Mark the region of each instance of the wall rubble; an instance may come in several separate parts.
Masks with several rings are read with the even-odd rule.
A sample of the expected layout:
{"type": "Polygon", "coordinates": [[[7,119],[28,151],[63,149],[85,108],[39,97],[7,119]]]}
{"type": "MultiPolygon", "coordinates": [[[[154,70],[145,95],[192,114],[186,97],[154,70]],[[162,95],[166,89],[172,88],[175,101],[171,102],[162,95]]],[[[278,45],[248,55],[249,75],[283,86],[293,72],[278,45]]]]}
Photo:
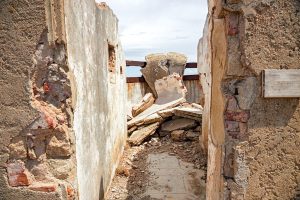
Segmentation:
{"type": "Polygon", "coordinates": [[[202,132],[203,136],[203,147],[208,150],[208,160],[207,199],[293,199],[298,195],[299,185],[299,174],[298,162],[300,134],[298,126],[300,122],[299,111],[299,98],[271,99],[266,99],[261,96],[261,72],[265,69],[299,69],[299,42],[300,38],[299,31],[300,26],[299,13],[299,1],[275,0],[258,0],[248,1],[244,0],[230,1],[216,0],[209,2],[209,12],[203,36],[199,43],[198,52],[198,59],[200,75],[205,97],[202,132]],[[220,53],[225,46],[227,52],[220,53]],[[223,31],[220,27],[224,27],[223,31]]]}

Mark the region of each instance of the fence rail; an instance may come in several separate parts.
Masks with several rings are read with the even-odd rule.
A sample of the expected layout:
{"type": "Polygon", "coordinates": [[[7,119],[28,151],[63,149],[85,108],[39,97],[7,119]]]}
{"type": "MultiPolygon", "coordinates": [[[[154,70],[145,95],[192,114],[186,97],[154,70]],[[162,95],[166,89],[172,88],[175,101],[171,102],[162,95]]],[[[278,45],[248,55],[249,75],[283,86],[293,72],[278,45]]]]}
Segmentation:
{"type": "MultiPolygon", "coordinates": [[[[138,61],[126,60],[126,66],[129,67],[138,67],[136,66],[143,68],[146,66],[146,62],[144,61],[138,61]]],[[[127,77],[127,83],[134,83],[141,82],[145,82],[145,79],[142,77],[127,77]]],[[[183,78],[183,80],[199,80],[199,75],[184,75],[183,78]]],[[[197,63],[193,62],[191,62],[186,64],[186,68],[197,68],[197,63]]]]}

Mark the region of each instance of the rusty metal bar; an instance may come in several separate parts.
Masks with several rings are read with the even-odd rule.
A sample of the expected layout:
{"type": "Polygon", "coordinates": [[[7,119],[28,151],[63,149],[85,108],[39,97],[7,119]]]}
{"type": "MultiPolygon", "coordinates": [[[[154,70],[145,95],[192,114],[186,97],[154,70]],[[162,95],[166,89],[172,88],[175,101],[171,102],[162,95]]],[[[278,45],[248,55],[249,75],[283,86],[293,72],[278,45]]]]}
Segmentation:
{"type": "MultiPolygon", "coordinates": [[[[146,66],[146,62],[142,61],[138,61],[126,60],[126,66],[129,67],[135,66],[142,67],[142,68],[146,66]]],[[[197,63],[193,62],[188,63],[186,64],[186,68],[197,68],[197,63]]]]}
{"type": "MultiPolygon", "coordinates": [[[[145,81],[144,77],[127,77],[127,78],[126,82],[129,83],[134,83],[145,82],[145,81]]],[[[199,80],[199,75],[184,75],[183,78],[184,81],[191,80],[199,80]]]]}

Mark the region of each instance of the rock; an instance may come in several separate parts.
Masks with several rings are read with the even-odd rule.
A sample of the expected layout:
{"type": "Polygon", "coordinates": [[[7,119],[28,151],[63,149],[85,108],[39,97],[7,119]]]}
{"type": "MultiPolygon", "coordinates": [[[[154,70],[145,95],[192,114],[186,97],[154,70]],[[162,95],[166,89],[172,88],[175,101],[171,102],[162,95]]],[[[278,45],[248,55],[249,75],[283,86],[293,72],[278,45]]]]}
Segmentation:
{"type": "Polygon", "coordinates": [[[159,122],[157,122],[144,127],[143,128],[133,132],[128,141],[131,145],[139,145],[148,137],[154,134],[156,130],[159,126],[159,122]]]}
{"type": "Polygon", "coordinates": [[[183,130],[176,130],[171,132],[171,136],[172,140],[177,141],[184,141],[185,139],[185,131],[183,130]]]}
{"type": "Polygon", "coordinates": [[[132,108],[132,116],[134,117],[141,113],[148,108],[153,104],[155,100],[152,93],[147,93],[143,98],[141,102],[136,105],[135,104],[132,108]]]}
{"type": "Polygon", "coordinates": [[[236,98],[238,102],[239,107],[244,110],[250,110],[252,105],[254,101],[257,96],[258,86],[258,82],[256,77],[249,77],[237,83],[236,86],[236,87],[238,91],[238,95],[235,95],[236,98]]]}
{"type": "Polygon", "coordinates": [[[127,121],[130,121],[132,118],[133,117],[127,114],[127,121]]]}
{"type": "Polygon", "coordinates": [[[161,131],[172,132],[170,131],[179,130],[185,130],[196,127],[197,125],[196,121],[191,119],[181,118],[173,120],[163,123],[161,127],[161,131]]]}
{"type": "Polygon", "coordinates": [[[13,187],[20,186],[27,186],[31,184],[32,183],[32,179],[29,172],[28,171],[25,167],[25,165],[22,161],[18,160],[7,164],[7,169],[8,181],[9,185],[13,187]]]}
{"type": "Polygon", "coordinates": [[[203,111],[203,107],[200,105],[196,103],[192,103],[192,105],[191,103],[192,107],[200,109],[202,111],[203,111]]]}
{"type": "Polygon", "coordinates": [[[34,191],[45,192],[55,192],[57,190],[58,184],[56,183],[43,183],[37,182],[29,186],[29,189],[34,191]]]}
{"type": "Polygon", "coordinates": [[[188,131],[185,133],[185,137],[186,139],[191,141],[195,141],[199,140],[200,134],[200,132],[190,131],[188,131]]]}
{"type": "Polygon", "coordinates": [[[54,177],[58,179],[63,180],[67,179],[70,175],[74,175],[76,172],[76,168],[74,162],[70,159],[49,159],[47,160],[49,167],[50,171],[54,176],[54,177]]]}
{"type": "Polygon", "coordinates": [[[49,144],[47,146],[46,152],[48,156],[53,157],[66,157],[70,156],[72,152],[71,147],[69,140],[65,139],[60,140],[55,136],[53,136],[50,140],[49,144]]]}
{"type": "Polygon", "coordinates": [[[26,158],[27,156],[27,152],[26,148],[25,143],[22,139],[19,140],[14,142],[9,145],[10,155],[11,158],[20,159],[26,158]]]}
{"type": "Polygon", "coordinates": [[[246,111],[234,112],[230,112],[226,111],[224,116],[225,120],[232,121],[244,122],[244,123],[248,121],[250,117],[250,111],[246,111]]]}

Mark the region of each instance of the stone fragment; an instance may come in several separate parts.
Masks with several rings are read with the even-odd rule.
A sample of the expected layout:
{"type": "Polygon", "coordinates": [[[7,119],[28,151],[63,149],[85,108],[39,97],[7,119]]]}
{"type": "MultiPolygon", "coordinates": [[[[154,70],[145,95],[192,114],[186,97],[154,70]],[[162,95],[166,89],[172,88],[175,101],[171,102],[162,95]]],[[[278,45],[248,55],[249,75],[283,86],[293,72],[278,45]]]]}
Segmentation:
{"type": "Polygon", "coordinates": [[[132,116],[128,115],[127,116],[127,121],[130,121],[132,118],[132,116]]]}
{"type": "Polygon", "coordinates": [[[143,124],[151,124],[157,122],[162,122],[163,120],[163,118],[159,115],[157,113],[153,113],[155,114],[150,115],[143,120],[143,124]]]}
{"type": "Polygon", "coordinates": [[[74,175],[75,173],[76,167],[75,169],[74,162],[70,159],[49,159],[47,160],[49,167],[49,169],[51,173],[54,177],[58,179],[63,180],[67,179],[70,175],[74,175]]]}
{"type": "Polygon", "coordinates": [[[190,131],[191,130],[187,131],[186,131],[185,135],[185,139],[192,141],[196,141],[199,140],[200,134],[200,132],[190,131]]]}
{"type": "Polygon", "coordinates": [[[151,124],[143,128],[133,132],[131,136],[129,137],[128,142],[132,145],[139,145],[148,137],[154,134],[156,130],[159,126],[159,122],[158,122],[151,124]]]}
{"type": "Polygon", "coordinates": [[[197,108],[193,108],[179,107],[181,108],[176,108],[174,111],[175,116],[177,116],[193,119],[199,121],[200,121],[202,116],[202,111],[204,111],[197,108]]]}
{"type": "Polygon", "coordinates": [[[56,118],[51,116],[48,112],[44,111],[42,112],[41,112],[39,117],[29,126],[29,128],[34,130],[37,129],[54,129],[57,125],[58,123],[56,118]]]}
{"type": "Polygon", "coordinates": [[[201,126],[197,126],[194,130],[194,131],[199,132],[203,131],[202,130],[202,127],[201,126]]]}
{"type": "Polygon", "coordinates": [[[48,165],[46,162],[38,162],[40,161],[32,160],[34,161],[30,161],[27,163],[28,167],[29,170],[32,175],[34,175],[35,180],[37,181],[41,181],[50,180],[51,174],[50,176],[48,165]]]}
{"type": "Polygon", "coordinates": [[[233,121],[231,121],[225,120],[225,127],[226,131],[233,132],[238,132],[239,130],[239,122],[233,121]]]}
{"type": "Polygon", "coordinates": [[[163,78],[155,81],[155,87],[158,97],[155,103],[158,104],[164,104],[181,98],[185,98],[186,97],[186,93],[187,91],[183,83],[182,78],[179,74],[175,73],[173,73],[173,74],[163,78]]]}
{"type": "Polygon", "coordinates": [[[199,104],[195,103],[190,104],[193,106],[191,107],[197,108],[202,111],[203,111],[203,107],[199,104]]]}
{"type": "Polygon", "coordinates": [[[238,91],[238,95],[235,95],[236,98],[238,103],[239,107],[244,110],[250,110],[252,105],[254,101],[257,96],[258,92],[258,82],[256,77],[249,77],[241,81],[236,84],[236,87],[238,91]]]}
{"type": "Polygon", "coordinates": [[[35,183],[29,186],[29,189],[34,191],[45,192],[55,192],[57,190],[58,184],[56,183],[47,183],[35,182],[35,183]]]}
{"type": "Polygon", "coordinates": [[[171,132],[171,136],[172,140],[177,141],[184,141],[185,139],[185,131],[183,130],[176,130],[171,132]]]}
{"type": "Polygon", "coordinates": [[[175,130],[185,130],[196,127],[197,125],[196,121],[191,119],[183,118],[178,118],[180,119],[176,119],[163,123],[161,127],[161,131],[171,132],[175,130]]]}
{"type": "Polygon", "coordinates": [[[157,97],[157,94],[155,88],[155,84],[154,84],[156,80],[160,79],[169,75],[168,69],[166,65],[167,63],[167,56],[163,54],[150,54],[145,57],[147,63],[146,67],[142,68],[141,71],[142,74],[149,86],[155,96],[157,97]]]}
{"type": "Polygon", "coordinates": [[[7,164],[7,172],[9,185],[13,187],[20,186],[27,186],[31,184],[32,183],[32,179],[29,172],[28,171],[25,167],[25,165],[22,161],[18,160],[7,164]]]}
{"type": "Polygon", "coordinates": [[[48,145],[47,146],[46,152],[48,156],[55,157],[66,157],[70,156],[72,152],[71,147],[69,140],[65,139],[59,139],[55,136],[53,136],[50,140],[48,145]]]}
{"type": "Polygon", "coordinates": [[[20,159],[26,158],[27,156],[27,152],[25,144],[25,142],[21,139],[17,141],[13,143],[12,143],[9,145],[10,155],[11,158],[20,159]]]}
{"type": "Polygon", "coordinates": [[[170,117],[174,115],[174,110],[177,108],[171,108],[169,109],[165,109],[157,112],[161,117],[166,118],[170,117]]]}
{"type": "Polygon", "coordinates": [[[148,93],[143,97],[142,101],[132,107],[132,116],[134,117],[136,116],[148,108],[153,104],[155,100],[152,93],[148,93]]]}

